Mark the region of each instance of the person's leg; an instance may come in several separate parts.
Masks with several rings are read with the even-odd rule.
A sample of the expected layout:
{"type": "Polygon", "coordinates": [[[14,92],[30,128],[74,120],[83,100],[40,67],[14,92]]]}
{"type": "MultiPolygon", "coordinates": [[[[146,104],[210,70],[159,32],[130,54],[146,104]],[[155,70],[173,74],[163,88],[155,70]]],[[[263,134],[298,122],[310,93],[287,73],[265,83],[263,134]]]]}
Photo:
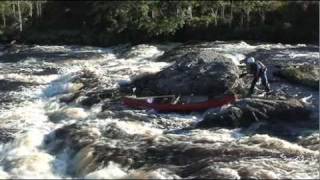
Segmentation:
{"type": "Polygon", "coordinates": [[[256,84],[258,80],[259,79],[254,78],[251,84],[248,95],[252,95],[254,93],[254,89],[256,84]]]}
{"type": "Polygon", "coordinates": [[[265,88],[265,91],[268,92],[270,91],[270,86],[268,82],[266,70],[265,71],[261,73],[261,77],[262,83],[265,88]]]}

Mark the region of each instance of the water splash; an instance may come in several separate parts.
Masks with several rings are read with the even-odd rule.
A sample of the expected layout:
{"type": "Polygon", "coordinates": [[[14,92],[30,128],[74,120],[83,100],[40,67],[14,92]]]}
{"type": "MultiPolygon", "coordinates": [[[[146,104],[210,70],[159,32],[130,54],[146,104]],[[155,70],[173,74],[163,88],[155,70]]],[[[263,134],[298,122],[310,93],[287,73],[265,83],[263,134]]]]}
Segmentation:
{"type": "MultiPolygon", "coordinates": [[[[2,128],[13,128],[18,129],[14,140],[0,146],[0,178],[77,178],[81,177],[90,179],[101,178],[121,179],[136,178],[177,179],[182,178],[168,166],[162,167],[144,167],[136,169],[129,169],[115,162],[111,161],[105,166],[96,163],[95,148],[97,144],[107,145],[111,148],[131,148],[137,150],[142,142],[136,142],[121,144],[121,140],[106,138],[104,134],[107,127],[118,128],[120,132],[133,137],[139,137],[141,141],[162,145],[162,143],[181,143],[187,145],[199,145],[204,147],[221,148],[227,147],[232,148],[236,146],[256,150],[277,152],[296,155],[296,159],[285,157],[280,158],[248,157],[225,163],[221,162],[215,162],[215,172],[223,177],[229,177],[240,179],[240,177],[271,178],[313,178],[318,177],[316,160],[307,158],[319,155],[317,151],[319,139],[312,137],[304,138],[297,144],[266,135],[252,135],[247,136],[238,129],[230,130],[225,129],[195,130],[188,130],[175,133],[176,128],[186,127],[201,119],[200,115],[159,114],[153,112],[126,110],[119,112],[110,112],[110,115],[103,118],[96,118],[103,104],[98,104],[90,109],[73,104],[69,105],[60,102],[59,98],[63,95],[76,92],[85,85],[73,82],[84,71],[93,72],[98,78],[103,87],[110,89],[118,87],[121,82],[127,83],[144,73],[156,73],[171,63],[156,62],[152,61],[162,55],[165,50],[169,50],[180,44],[150,45],[137,45],[123,51],[122,55],[116,54],[117,48],[106,48],[71,46],[35,46],[30,49],[45,53],[52,52],[62,52],[67,54],[88,53],[94,53],[102,55],[94,59],[86,60],[71,59],[64,61],[54,60],[47,62],[43,59],[27,58],[17,63],[0,63],[0,79],[21,81],[32,83],[33,86],[24,88],[20,91],[9,92],[21,99],[22,103],[13,102],[9,109],[0,108],[0,119],[2,128]],[[62,147],[60,140],[54,138],[51,144],[46,144],[46,139],[57,129],[73,124],[78,125],[79,137],[82,133],[93,139],[91,143],[75,152],[67,147],[55,153],[55,148],[62,147]],[[36,75],[31,72],[44,69],[46,67],[58,68],[58,73],[49,75],[36,75]]],[[[270,54],[272,59],[283,60],[287,58],[295,60],[304,59],[314,59],[319,57],[319,53],[310,51],[298,51],[294,48],[305,48],[307,45],[266,44],[250,45],[244,41],[231,43],[227,42],[216,42],[215,46],[210,49],[220,52],[236,64],[250,53],[260,50],[278,49],[277,54],[270,54]]],[[[69,142],[75,137],[63,137],[69,142]]],[[[306,97],[306,102],[315,97],[306,97]]],[[[209,167],[205,170],[212,171],[209,167]]],[[[249,134],[255,134],[253,130],[249,134]]]]}

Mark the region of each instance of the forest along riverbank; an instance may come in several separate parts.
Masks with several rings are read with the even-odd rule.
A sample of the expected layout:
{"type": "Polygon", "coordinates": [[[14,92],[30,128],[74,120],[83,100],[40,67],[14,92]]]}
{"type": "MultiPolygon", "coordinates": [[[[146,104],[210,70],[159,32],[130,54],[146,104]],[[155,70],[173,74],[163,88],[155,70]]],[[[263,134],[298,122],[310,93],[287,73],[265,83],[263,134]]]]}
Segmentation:
{"type": "MultiPolygon", "coordinates": [[[[124,45],[107,48],[80,46],[61,46],[15,45],[8,49],[2,50],[0,58],[0,120],[1,124],[0,143],[0,178],[166,178],[251,178],[315,178],[319,177],[318,166],[319,147],[318,118],[318,90],[313,85],[313,81],[320,81],[311,73],[318,73],[317,69],[312,69],[319,58],[318,46],[278,44],[249,44],[243,41],[231,42],[216,41],[196,44],[184,44],[174,43],[151,45],[144,44],[135,46],[124,45]],[[272,123],[266,118],[259,122],[251,122],[245,126],[240,123],[234,126],[211,123],[197,128],[198,123],[207,120],[218,122],[214,115],[243,107],[237,104],[201,113],[181,114],[172,113],[160,114],[153,111],[135,110],[124,107],[119,100],[125,92],[119,90],[119,86],[135,84],[137,93],[145,94],[174,92],[179,89],[173,82],[176,76],[185,80],[196,74],[197,67],[205,75],[198,78],[205,78],[206,73],[215,72],[216,65],[211,60],[218,61],[234,70],[229,72],[235,76],[231,79],[238,84],[241,91],[246,85],[237,78],[239,60],[251,54],[268,65],[271,85],[278,93],[269,98],[277,100],[283,109],[291,110],[291,106],[287,106],[287,100],[294,99],[300,103],[310,112],[309,117],[272,123]],[[302,67],[299,71],[292,73],[292,67],[302,67]],[[168,82],[168,87],[154,90],[168,82]],[[152,79],[155,83],[144,83],[147,79],[152,79]],[[176,68],[181,68],[180,76],[176,68]],[[208,64],[209,69],[202,69],[208,64]],[[168,75],[173,78],[164,78],[168,75]]],[[[267,113],[273,112],[267,102],[244,100],[258,110],[261,104],[266,104],[267,113]]],[[[199,87],[196,91],[203,91],[206,87],[185,83],[192,89],[199,87]]],[[[237,118],[234,122],[242,122],[246,118],[237,118]]],[[[224,89],[219,89],[214,94],[223,93],[224,89]]],[[[214,76],[225,78],[222,73],[214,76]]],[[[283,120],[281,114],[275,120],[283,120]]]]}

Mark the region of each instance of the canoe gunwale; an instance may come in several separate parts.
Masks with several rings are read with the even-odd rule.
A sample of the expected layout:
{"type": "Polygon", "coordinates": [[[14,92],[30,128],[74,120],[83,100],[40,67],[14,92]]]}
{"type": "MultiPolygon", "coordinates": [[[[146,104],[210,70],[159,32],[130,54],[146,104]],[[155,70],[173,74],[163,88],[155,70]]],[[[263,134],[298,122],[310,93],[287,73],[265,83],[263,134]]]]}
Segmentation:
{"type": "Polygon", "coordinates": [[[232,95],[230,96],[226,96],[222,98],[218,99],[209,99],[208,101],[202,102],[193,103],[181,104],[161,103],[151,103],[147,102],[147,98],[151,98],[153,97],[137,98],[131,96],[127,96],[123,98],[123,103],[125,106],[137,109],[153,109],[160,112],[181,112],[200,111],[205,110],[211,108],[215,108],[220,107],[227,104],[232,103],[236,101],[237,97],[232,95]]]}

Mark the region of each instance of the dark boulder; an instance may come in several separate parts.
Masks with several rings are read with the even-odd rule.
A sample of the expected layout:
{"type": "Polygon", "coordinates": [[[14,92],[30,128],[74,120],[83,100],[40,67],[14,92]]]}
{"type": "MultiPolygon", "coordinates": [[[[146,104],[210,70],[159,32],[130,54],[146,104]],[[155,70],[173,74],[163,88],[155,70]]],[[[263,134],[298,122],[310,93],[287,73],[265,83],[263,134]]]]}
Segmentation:
{"type": "Polygon", "coordinates": [[[212,49],[216,47],[221,43],[223,44],[223,42],[209,42],[194,41],[190,41],[183,44],[177,46],[168,51],[166,51],[163,55],[158,57],[156,60],[156,61],[163,62],[176,62],[183,59],[182,57],[187,54],[193,52],[199,52],[207,50],[214,52],[216,52],[216,50],[212,49]]]}
{"type": "Polygon", "coordinates": [[[120,93],[118,88],[111,89],[107,89],[105,86],[93,72],[86,70],[85,70],[81,72],[72,80],[73,85],[74,83],[73,91],[67,94],[62,95],[59,100],[59,101],[67,104],[74,103],[79,104],[86,107],[90,107],[103,101],[106,103],[120,100],[120,93]]]}
{"type": "Polygon", "coordinates": [[[202,50],[198,52],[190,52],[176,58],[176,63],[155,74],[144,76],[133,81],[133,86],[137,88],[135,92],[137,96],[160,95],[175,94],[184,95],[208,95],[214,96],[226,94],[232,92],[241,92],[243,82],[239,78],[239,70],[236,64],[233,63],[232,60],[214,52],[202,50]]]}
{"type": "Polygon", "coordinates": [[[220,110],[209,110],[205,115],[203,120],[196,125],[200,128],[219,127],[229,127],[233,128],[238,127],[246,127],[252,124],[252,123],[261,121],[276,122],[280,121],[285,122],[291,122],[304,120],[308,120],[311,113],[311,111],[307,108],[306,104],[296,99],[281,100],[277,99],[250,98],[249,98],[245,98],[238,101],[234,104],[224,109],[220,110]]]}
{"type": "Polygon", "coordinates": [[[16,81],[2,79],[1,81],[0,79],[0,92],[2,91],[6,92],[4,91],[17,91],[21,89],[21,87],[27,87],[32,85],[32,83],[25,82],[19,81],[16,80],[16,81]]]}

